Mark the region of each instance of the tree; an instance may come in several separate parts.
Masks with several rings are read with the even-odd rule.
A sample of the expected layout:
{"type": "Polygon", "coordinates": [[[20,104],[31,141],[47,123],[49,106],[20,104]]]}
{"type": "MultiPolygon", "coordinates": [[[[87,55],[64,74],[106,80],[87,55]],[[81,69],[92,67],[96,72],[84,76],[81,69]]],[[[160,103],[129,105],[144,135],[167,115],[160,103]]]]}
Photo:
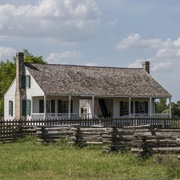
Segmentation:
{"type": "Polygon", "coordinates": [[[176,103],[180,109],[180,101],[176,101],[178,102],[176,103]]]}
{"type": "MultiPolygon", "coordinates": [[[[180,101],[176,101],[178,102],[176,103],[172,102],[171,105],[171,109],[172,117],[175,117],[180,118],[180,107],[178,103],[179,102],[180,102],[180,101]]],[[[169,103],[166,108],[166,110],[165,108],[162,112],[158,112],[158,113],[162,113],[165,114],[169,113],[169,103]]],[[[162,105],[164,102],[160,105],[158,106],[162,107],[162,105]]]]}
{"type": "Polygon", "coordinates": [[[0,114],[3,114],[4,108],[4,99],[3,97],[5,93],[15,77],[15,63],[12,62],[8,60],[5,62],[0,62],[0,114]]]}
{"type": "MultiPolygon", "coordinates": [[[[24,62],[34,63],[47,64],[47,62],[43,60],[43,57],[41,56],[35,56],[26,49],[23,49],[24,57],[24,62]]],[[[14,58],[14,63],[16,61],[16,57],[14,55],[13,60],[14,58]]]]}
{"type": "Polygon", "coordinates": [[[172,109],[171,107],[172,115],[174,117],[179,117],[180,119],[180,107],[178,106],[179,105],[173,102],[171,104],[172,109]]]}
{"type": "Polygon", "coordinates": [[[161,113],[169,107],[166,105],[166,99],[160,99],[159,102],[156,103],[156,111],[157,113],[161,113]]]}
{"type": "MultiPolygon", "coordinates": [[[[8,60],[5,62],[0,61],[0,114],[4,114],[4,95],[11,84],[15,77],[16,71],[16,57],[13,57],[14,62],[12,62],[8,60]]],[[[36,63],[47,64],[47,62],[43,60],[42,56],[35,56],[30,53],[27,49],[25,49],[23,50],[24,56],[24,60],[25,62],[36,63]]]]}

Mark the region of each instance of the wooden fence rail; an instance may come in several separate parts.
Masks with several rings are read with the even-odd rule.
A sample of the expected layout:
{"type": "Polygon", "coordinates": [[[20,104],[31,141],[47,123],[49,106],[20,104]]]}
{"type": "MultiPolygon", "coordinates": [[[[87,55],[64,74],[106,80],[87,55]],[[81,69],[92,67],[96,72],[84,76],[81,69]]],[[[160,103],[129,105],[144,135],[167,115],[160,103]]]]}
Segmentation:
{"type": "Polygon", "coordinates": [[[161,153],[169,151],[175,153],[180,153],[180,119],[158,118],[117,118],[111,118],[107,119],[89,119],[85,120],[79,119],[63,120],[45,120],[9,121],[0,121],[0,142],[11,142],[28,135],[33,135],[37,136],[38,140],[48,142],[54,142],[59,141],[61,137],[68,139],[70,144],[74,144],[82,147],[88,144],[101,144],[103,147],[103,152],[119,151],[130,150],[137,156],[141,156],[156,153],[161,153]]]}
{"type": "MultiPolygon", "coordinates": [[[[56,120],[58,119],[50,120],[47,119],[43,120],[28,120],[24,121],[20,120],[9,120],[3,121],[5,120],[0,120],[0,141],[16,140],[19,136],[22,136],[22,127],[29,126],[29,128],[32,127],[28,132],[28,134],[31,134],[35,129],[49,126],[68,126],[72,125],[77,124],[82,128],[83,127],[90,127],[95,126],[100,124],[102,126],[107,128],[110,127],[114,126],[118,128],[128,127],[133,126],[133,127],[142,125],[151,124],[151,126],[155,128],[162,129],[167,128],[176,129],[180,128],[180,119],[176,119],[164,118],[163,117],[159,118],[153,118],[141,117],[135,118],[125,117],[119,118],[121,117],[117,118],[110,118],[102,119],[104,118],[98,119],[69,119],[71,120],[64,119],[56,120]]],[[[25,136],[25,131],[24,134],[25,136]]]]}
{"type": "Polygon", "coordinates": [[[105,127],[101,124],[90,127],[82,127],[78,124],[64,125],[60,125],[42,126],[26,125],[20,122],[18,123],[14,121],[7,125],[1,122],[0,141],[4,142],[17,140],[19,138],[24,137],[28,135],[33,135],[37,136],[38,140],[48,142],[54,142],[59,141],[61,137],[66,138],[70,144],[74,144],[82,147],[88,144],[101,144],[103,152],[119,151],[130,150],[137,156],[151,155],[150,154],[167,152],[180,153],[180,129],[164,128],[159,129],[149,125],[132,126],[128,126],[121,128],[115,126],[109,127],[105,127]]]}

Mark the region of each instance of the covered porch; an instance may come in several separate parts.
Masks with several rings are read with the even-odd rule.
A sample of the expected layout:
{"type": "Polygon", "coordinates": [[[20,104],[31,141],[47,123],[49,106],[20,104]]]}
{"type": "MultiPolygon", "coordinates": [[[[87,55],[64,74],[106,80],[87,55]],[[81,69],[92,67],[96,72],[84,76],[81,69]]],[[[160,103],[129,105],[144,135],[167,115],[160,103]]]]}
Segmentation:
{"type": "Polygon", "coordinates": [[[156,99],[161,99],[156,97],[143,98],[135,97],[121,97],[99,96],[71,96],[73,95],[65,96],[57,96],[45,95],[47,96],[36,97],[32,97],[31,110],[31,119],[94,119],[111,117],[115,118],[120,117],[167,117],[171,118],[171,97],[167,98],[169,101],[170,106],[169,107],[169,114],[157,114],[155,111],[155,103],[156,99]]]}

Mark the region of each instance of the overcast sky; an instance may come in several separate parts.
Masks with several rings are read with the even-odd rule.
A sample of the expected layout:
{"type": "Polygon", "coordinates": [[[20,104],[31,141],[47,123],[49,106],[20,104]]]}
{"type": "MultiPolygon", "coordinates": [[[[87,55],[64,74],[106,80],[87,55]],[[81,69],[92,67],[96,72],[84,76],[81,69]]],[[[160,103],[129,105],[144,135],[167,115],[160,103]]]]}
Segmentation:
{"type": "Polygon", "coordinates": [[[12,56],[26,48],[33,54],[37,56],[42,56],[48,63],[59,64],[69,64],[128,67],[141,67],[141,61],[150,61],[151,67],[151,75],[166,89],[172,94],[174,103],[180,99],[180,0],[63,0],[1,0],[0,3],[0,61],[12,60],[12,56]]]}

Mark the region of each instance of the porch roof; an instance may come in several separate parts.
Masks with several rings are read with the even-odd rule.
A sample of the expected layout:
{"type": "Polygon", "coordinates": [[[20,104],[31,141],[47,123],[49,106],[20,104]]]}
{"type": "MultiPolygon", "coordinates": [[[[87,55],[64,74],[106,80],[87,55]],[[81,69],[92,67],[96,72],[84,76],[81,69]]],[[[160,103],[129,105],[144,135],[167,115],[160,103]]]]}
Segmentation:
{"type": "Polygon", "coordinates": [[[34,78],[45,94],[58,95],[89,95],[106,96],[139,97],[157,97],[166,98],[171,96],[158,82],[151,77],[151,75],[141,68],[124,68],[108,67],[86,66],[69,65],[55,64],[35,64],[25,63],[25,66],[32,76],[34,78]]]}

